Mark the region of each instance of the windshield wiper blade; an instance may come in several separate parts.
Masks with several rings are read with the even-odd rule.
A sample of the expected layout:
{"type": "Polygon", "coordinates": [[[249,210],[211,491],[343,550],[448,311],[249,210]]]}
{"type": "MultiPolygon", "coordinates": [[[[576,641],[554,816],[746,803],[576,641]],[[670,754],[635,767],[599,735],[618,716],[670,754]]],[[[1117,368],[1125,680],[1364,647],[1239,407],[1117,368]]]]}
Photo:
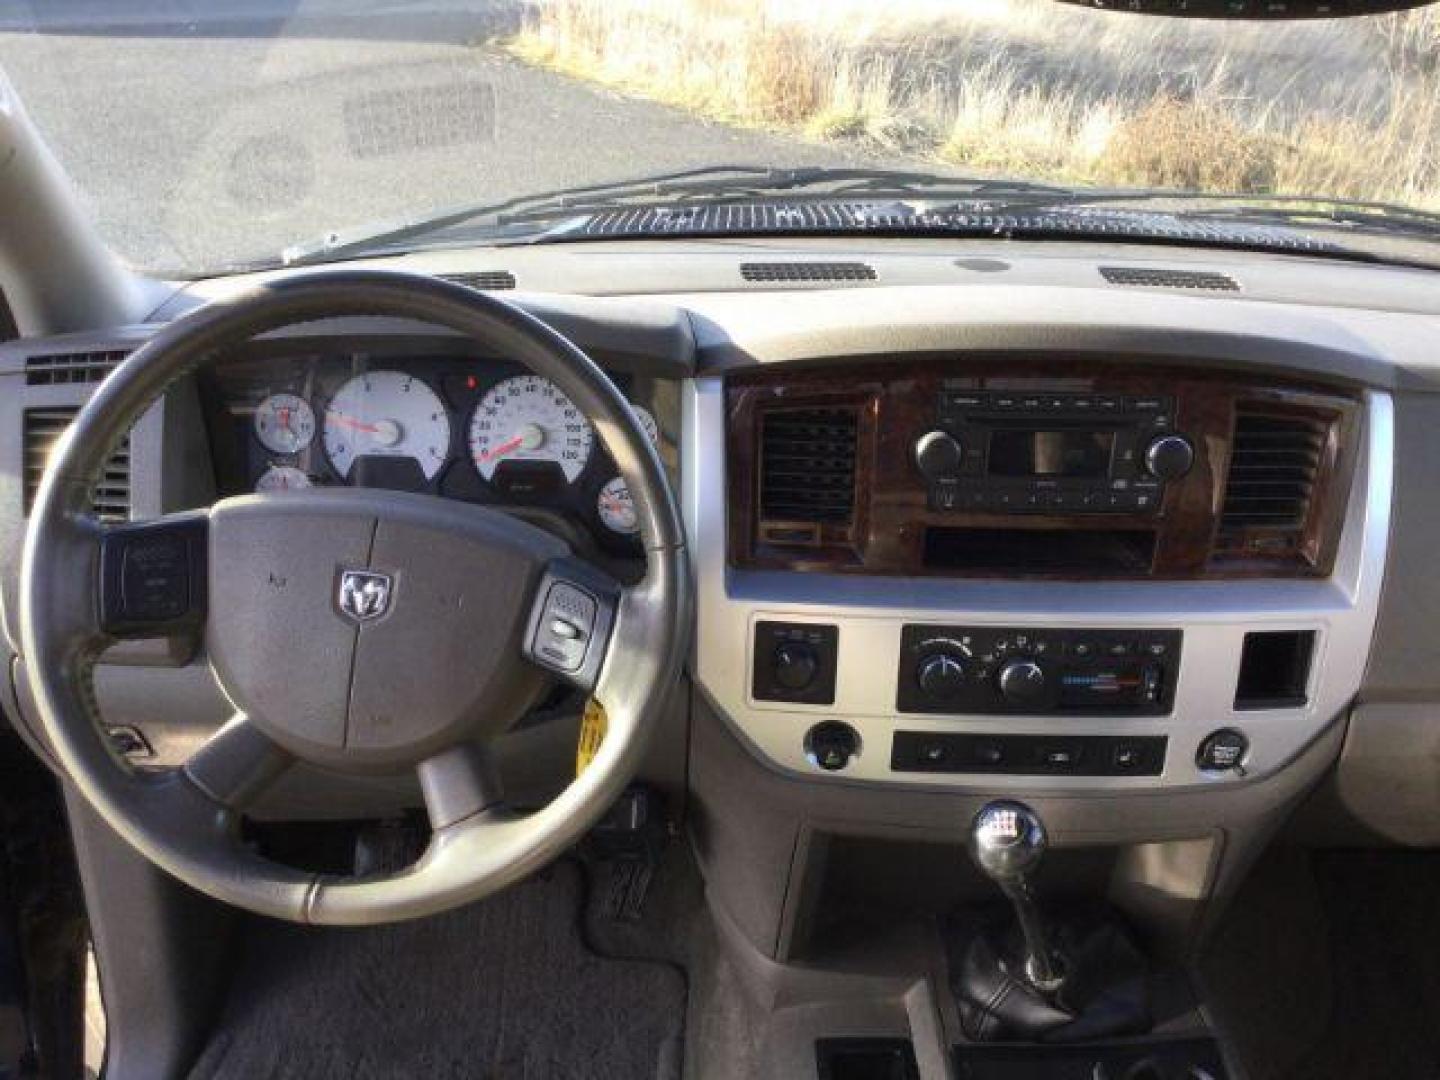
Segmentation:
{"type": "Polygon", "coordinates": [[[494,203],[477,204],[348,231],[330,232],[313,241],[287,247],[280,260],[287,267],[335,260],[399,244],[488,218],[498,227],[530,223],[566,214],[582,214],[642,200],[681,201],[714,198],[741,198],[824,188],[823,197],[848,195],[872,198],[878,195],[983,198],[1033,196],[1040,199],[1062,199],[1085,196],[1080,190],[1024,181],[981,178],[903,170],[815,167],[779,168],[739,165],[720,165],[534,194],[494,203]]]}

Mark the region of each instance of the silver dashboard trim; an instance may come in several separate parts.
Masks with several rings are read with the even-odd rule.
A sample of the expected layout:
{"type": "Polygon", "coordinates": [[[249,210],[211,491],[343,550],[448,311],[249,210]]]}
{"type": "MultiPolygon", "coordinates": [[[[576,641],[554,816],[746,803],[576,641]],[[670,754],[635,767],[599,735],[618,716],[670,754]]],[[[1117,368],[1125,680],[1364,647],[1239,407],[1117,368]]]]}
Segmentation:
{"type": "Polygon", "coordinates": [[[1345,713],[1361,685],[1373,639],[1388,546],[1393,483],[1394,423],[1391,397],[1377,390],[1366,393],[1364,434],[1334,573],[1328,580],[1103,583],[858,577],[834,574],[739,571],[726,565],[726,418],[721,377],[690,380],[683,398],[682,505],[692,545],[697,588],[697,628],[692,668],[698,686],[749,749],[774,769],[824,782],[870,782],[969,792],[1105,792],[1210,788],[1264,777],[1280,769],[1345,713]],[[897,715],[894,707],[901,627],[908,622],[950,621],[957,624],[1177,628],[1184,632],[1180,677],[1171,714],[1157,718],[937,716],[897,715]],[[1164,771],[1156,777],[1082,777],[895,773],[890,767],[888,748],[895,730],[1032,734],[1165,734],[1170,740],[1164,771]],[[833,706],[806,706],[757,701],[750,697],[753,624],[762,619],[832,623],[840,628],[836,700],[833,706]],[[1309,703],[1302,708],[1236,712],[1233,701],[1243,635],[1256,628],[1317,630],[1309,703]],[[852,724],[869,750],[838,773],[824,773],[808,761],[803,750],[805,731],[823,718],[852,724]],[[1252,742],[1245,773],[1218,776],[1196,768],[1194,751],[1205,734],[1222,727],[1240,728],[1252,742]]]}

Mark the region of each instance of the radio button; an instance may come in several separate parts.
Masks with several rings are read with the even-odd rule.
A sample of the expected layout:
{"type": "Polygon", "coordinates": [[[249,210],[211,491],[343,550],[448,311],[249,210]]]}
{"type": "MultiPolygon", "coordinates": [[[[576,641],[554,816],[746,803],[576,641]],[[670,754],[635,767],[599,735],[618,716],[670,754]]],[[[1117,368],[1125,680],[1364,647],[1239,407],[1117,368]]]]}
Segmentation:
{"type": "Polygon", "coordinates": [[[1162,480],[1176,480],[1188,474],[1194,464],[1195,452],[1192,443],[1181,434],[1161,435],[1151,441],[1145,451],[1144,459],[1146,468],[1152,476],[1162,480]]]}
{"type": "Polygon", "coordinates": [[[959,473],[964,455],[961,442],[946,431],[932,430],[920,436],[914,447],[914,459],[917,467],[922,474],[932,480],[952,479],[959,473]]]}

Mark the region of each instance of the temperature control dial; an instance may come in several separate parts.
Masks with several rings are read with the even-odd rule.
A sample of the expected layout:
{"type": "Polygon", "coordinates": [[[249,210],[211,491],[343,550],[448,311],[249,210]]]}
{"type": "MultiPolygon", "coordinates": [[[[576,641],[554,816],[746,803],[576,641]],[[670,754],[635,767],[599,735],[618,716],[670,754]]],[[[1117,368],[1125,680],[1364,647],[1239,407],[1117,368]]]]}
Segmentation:
{"type": "Polygon", "coordinates": [[[1034,660],[1026,658],[1015,658],[1003,664],[997,676],[997,684],[1001,694],[1007,702],[1017,705],[1037,705],[1045,701],[1049,692],[1047,676],[1043,668],[1034,660]]]}

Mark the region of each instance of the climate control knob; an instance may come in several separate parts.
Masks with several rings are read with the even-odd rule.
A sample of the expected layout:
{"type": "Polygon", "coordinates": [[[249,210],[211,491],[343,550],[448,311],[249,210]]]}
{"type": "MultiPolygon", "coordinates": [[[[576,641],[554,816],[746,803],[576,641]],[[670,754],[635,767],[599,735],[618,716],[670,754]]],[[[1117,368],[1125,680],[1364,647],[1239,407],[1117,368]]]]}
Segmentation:
{"type": "Polygon", "coordinates": [[[1008,661],[1002,666],[997,676],[998,689],[1007,702],[1017,705],[1034,705],[1045,701],[1049,691],[1047,676],[1043,668],[1034,659],[1016,658],[1008,661]]]}
{"type": "Polygon", "coordinates": [[[919,687],[928,698],[940,702],[955,700],[961,693],[965,684],[965,669],[961,660],[950,652],[935,652],[923,656],[917,665],[916,676],[919,687]]]}
{"type": "Polygon", "coordinates": [[[1176,434],[1158,436],[1147,447],[1144,457],[1146,469],[1152,475],[1161,480],[1174,480],[1185,476],[1193,466],[1195,454],[1193,445],[1185,436],[1176,434]]]}
{"type": "Polygon", "coordinates": [[[932,430],[921,436],[915,443],[914,456],[916,466],[927,479],[934,480],[953,478],[959,474],[964,451],[960,443],[953,435],[941,430],[932,430]]]}

